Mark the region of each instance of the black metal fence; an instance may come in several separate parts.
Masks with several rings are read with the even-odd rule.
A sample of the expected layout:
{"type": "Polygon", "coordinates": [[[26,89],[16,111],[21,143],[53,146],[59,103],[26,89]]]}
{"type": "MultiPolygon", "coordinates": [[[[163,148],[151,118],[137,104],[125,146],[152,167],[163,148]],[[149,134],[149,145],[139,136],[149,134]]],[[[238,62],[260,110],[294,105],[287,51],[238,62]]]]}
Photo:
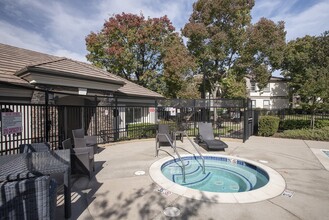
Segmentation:
{"type": "Polygon", "coordinates": [[[215,135],[223,137],[244,139],[244,121],[247,104],[246,100],[213,99],[203,100],[182,100],[178,99],[176,100],[158,100],[157,106],[158,118],[157,116],[158,123],[165,123],[172,124],[173,130],[186,130],[189,135],[196,136],[198,133],[197,122],[211,122],[213,125],[215,135]]]}
{"type": "MultiPolygon", "coordinates": [[[[323,120],[329,121],[329,112],[327,111],[318,111],[313,114],[310,111],[302,109],[274,109],[270,110],[264,109],[256,109],[258,110],[253,110],[253,118],[252,116],[254,123],[254,134],[257,134],[258,130],[258,122],[260,117],[268,115],[269,116],[275,116],[279,118],[280,118],[279,131],[294,129],[301,129],[312,128],[312,122],[314,122],[316,126],[318,122],[325,121],[323,120]]],[[[329,122],[326,122],[327,125],[329,122]]]]}
{"type": "Polygon", "coordinates": [[[112,98],[107,102],[103,102],[102,98],[88,97],[90,99],[84,101],[84,105],[65,104],[55,103],[46,99],[44,104],[0,103],[0,112],[19,112],[21,115],[22,133],[4,135],[0,133],[0,144],[1,142],[0,154],[9,154],[18,152],[18,144],[38,142],[49,142],[53,148],[61,147],[61,142],[67,138],[72,138],[72,129],[84,128],[88,135],[97,135],[99,143],[106,143],[123,140],[155,137],[157,124],[162,123],[170,123],[173,130],[187,130],[190,135],[194,136],[198,134],[197,122],[213,122],[214,134],[222,137],[237,138],[245,140],[252,134],[248,125],[251,109],[248,109],[248,100],[229,100],[225,99],[209,100],[152,100],[142,103],[124,98],[112,98]]]}
{"type": "Polygon", "coordinates": [[[312,117],[313,116],[317,119],[325,120],[329,119],[329,111],[321,111],[319,110],[314,113],[314,116],[309,110],[299,109],[277,109],[267,110],[263,109],[265,110],[257,110],[258,114],[261,116],[268,115],[277,116],[282,120],[306,120],[310,120],[312,117]]]}

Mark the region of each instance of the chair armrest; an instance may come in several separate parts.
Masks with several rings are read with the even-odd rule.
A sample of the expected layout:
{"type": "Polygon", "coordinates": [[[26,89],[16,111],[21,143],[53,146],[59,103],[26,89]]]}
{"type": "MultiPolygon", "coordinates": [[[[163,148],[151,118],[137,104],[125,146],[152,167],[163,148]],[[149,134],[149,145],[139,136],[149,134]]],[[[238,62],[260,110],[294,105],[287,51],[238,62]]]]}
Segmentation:
{"type": "Polygon", "coordinates": [[[73,147],[72,152],[77,155],[80,154],[88,154],[93,157],[94,153],[94,151],[92,147],[83,147],[81,148],[74,148],[73,147]]]}
{"type": "Polygon", "coordinates": [[[84,136],[84,137],[86,141],[87,146],[88,144],[91,145],[97,144],[97,136],[84,136]]]}

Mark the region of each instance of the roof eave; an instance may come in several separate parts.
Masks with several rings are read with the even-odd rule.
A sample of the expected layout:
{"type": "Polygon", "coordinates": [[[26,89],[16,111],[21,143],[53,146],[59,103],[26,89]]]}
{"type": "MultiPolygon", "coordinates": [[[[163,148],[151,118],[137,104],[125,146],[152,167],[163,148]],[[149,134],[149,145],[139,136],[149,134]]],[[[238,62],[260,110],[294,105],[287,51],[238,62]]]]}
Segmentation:
{"type": "Polygon", "coordinates": [[[104,79],[97,77],[91,76],[87,76],[70,72],[57,71],[48,69],[46,68],[35,67],[31,67],[27,66],[17,71],[14,75],[21,77],[22,77],[30,72],[43,73],[47,73],[47,74],[63,76],[73,78],[82,79],[86,79],[99,82],[103,82],[110,83],[123,86],[123,85],[127,84],[123,81],[119,80],[108,79],[104,79]],[[66,74],[70,74],[69,76],[66,74]]]}

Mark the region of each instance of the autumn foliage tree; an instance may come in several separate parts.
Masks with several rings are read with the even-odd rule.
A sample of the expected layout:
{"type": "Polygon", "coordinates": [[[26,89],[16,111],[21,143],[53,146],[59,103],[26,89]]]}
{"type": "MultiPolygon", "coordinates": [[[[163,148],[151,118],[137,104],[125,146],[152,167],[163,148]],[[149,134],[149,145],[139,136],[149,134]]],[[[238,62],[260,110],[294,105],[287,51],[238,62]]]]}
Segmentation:
{"type": "Polygon", "coordinates": [[[149,18],[145,19],[143,15],[138,15],[122,13],[123,14],[117,14],[111,17],[105,22],[102,30],[98,33],[92,32],[86,37],[86,45],[89,52],[87,56],[88,60],[98,67],[105,68],[107,71],[135,82],[145,87],[171,98],[176,98],[178,92],[182,87],[186,75],[192,70],[194,63],[192,59],[178,34],[174,32],[175,30],[170,21],[166,16],[158,18],[149,18]]]}
{"type": "Polygon", "coordinates": [[[198,72],[204,75],[205,80],[213,97],[241,97],[242,92],[230,89],[230,84],[236,88],[243,88],[245,85],[243,79],[245,75],[251,75],[259,84],[260,88],[265,87],[273,71],[279,68],[282,61],[283,51],[285,44],[285,34],[283,21],[276,24],[274,22],[264,18],[252,26],[250,12],[254,5],[254,0],[199,0],[193,4],[193,11],[188,22],[183,29],[183,35],[188,38],[187,47],[196,58],[198,66],[198,72]]]}

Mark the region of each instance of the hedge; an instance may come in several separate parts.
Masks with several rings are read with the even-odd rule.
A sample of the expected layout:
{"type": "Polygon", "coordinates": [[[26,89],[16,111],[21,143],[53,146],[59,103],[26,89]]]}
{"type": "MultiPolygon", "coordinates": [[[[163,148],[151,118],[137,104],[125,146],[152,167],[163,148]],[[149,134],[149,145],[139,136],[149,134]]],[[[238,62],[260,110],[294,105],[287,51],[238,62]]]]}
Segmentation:
{"type": "MultiPolygon", "coordinates": [[[[310,120],[296,119],[287,119],[289,120],[280,121],[279,128],[279,130],[287,130],[304,129],[310,129],[311,127],[311,122],[310,120]]],[[[317,119],[316,121],[315,119],[315,128],[322,128],[328,126],[329,126],[329,120],[321,120],[317,119]]]]}
{"type": "Polygon", "coordinates": [[[137,138],[144,138],[155,137],[156,129],[156,124],[150,123],[131,123],[133,124],[128,124],[128,129],[127,127],[128,134],[128,138],[132,138],[130,139],[137,138]]]}
{"type": "Polygon", "coordinates": [[[271,136],[275,134],[278,130],[280,120],[278,117],[270,116],[262,116],[261,118],[260,116],[258,127],[258,135],[265,136],[271,136]]]}
{"type": "Polygon", "coordinates": [[[327,141],[329,141],[329,126],[318,129],[307,129],[291,130],[287,130],[280,133],[278,133],[275,135],[276,137],[285,138],[289,138],[307,140],[327,141]]]}

